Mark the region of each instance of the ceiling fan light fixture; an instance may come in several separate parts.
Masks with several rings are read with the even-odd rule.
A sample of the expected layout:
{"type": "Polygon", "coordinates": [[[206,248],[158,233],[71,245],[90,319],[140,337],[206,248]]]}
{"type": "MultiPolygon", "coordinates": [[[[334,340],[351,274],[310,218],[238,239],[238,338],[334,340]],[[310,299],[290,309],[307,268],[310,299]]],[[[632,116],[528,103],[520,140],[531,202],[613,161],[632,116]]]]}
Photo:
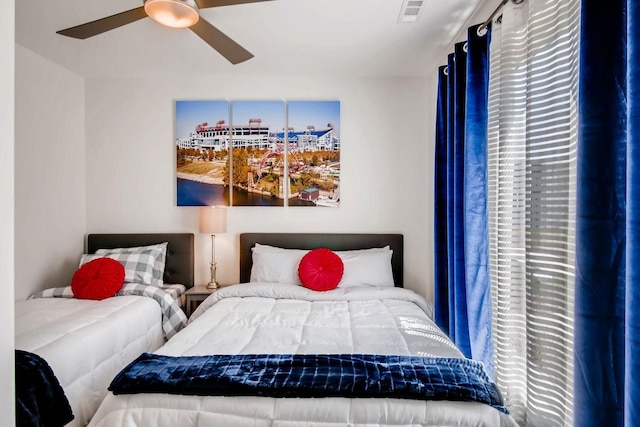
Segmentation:
{"type": "Polygon", "coordinates": [[[173,28],[183,28],[190,27],[199,21],[199,11],[198,6],[194,0],[145,0],[144,5],[144,9],[148,16],[157,22],[165,26],[173,28]]]}

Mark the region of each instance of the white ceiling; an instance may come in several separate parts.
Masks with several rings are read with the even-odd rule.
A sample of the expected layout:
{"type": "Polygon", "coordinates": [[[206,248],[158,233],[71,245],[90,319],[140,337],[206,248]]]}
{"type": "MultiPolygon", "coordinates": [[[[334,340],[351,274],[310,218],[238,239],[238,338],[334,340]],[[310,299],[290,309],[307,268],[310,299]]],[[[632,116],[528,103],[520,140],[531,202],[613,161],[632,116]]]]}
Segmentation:
{"type": "Polygon", "coordinates": [[[269,74],[322,74],[362,76],[423,76],[432,72],[460,30],[471,23],[468,18],[488,0],[425,0],[416,24],[397,23],[404,0],[278,0],[200,10],[202,16],[256,56],[239,65],[232,65],[188,29],[168,29],[147,18],[85,40],[79,40],[58,35],[56,31],[141,6],[143,0],[17,0],[16,5],[16,42],[80,75],[87,77],[132,77],[250,73],[269,74]]]}

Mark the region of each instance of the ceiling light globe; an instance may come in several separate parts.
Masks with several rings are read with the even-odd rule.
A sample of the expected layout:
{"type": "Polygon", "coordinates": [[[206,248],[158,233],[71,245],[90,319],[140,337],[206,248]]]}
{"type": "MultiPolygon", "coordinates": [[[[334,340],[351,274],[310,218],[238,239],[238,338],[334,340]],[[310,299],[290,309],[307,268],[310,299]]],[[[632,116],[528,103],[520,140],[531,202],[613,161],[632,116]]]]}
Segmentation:
{"type": "Polygon", "coordinates": [[[194,0],[145,0],[144,5],[144,9],[148,16],[157,22],[168,27],[175,28],[184,28],[189,27],[198,22],[199,18],[198,6],[194,0]]]}

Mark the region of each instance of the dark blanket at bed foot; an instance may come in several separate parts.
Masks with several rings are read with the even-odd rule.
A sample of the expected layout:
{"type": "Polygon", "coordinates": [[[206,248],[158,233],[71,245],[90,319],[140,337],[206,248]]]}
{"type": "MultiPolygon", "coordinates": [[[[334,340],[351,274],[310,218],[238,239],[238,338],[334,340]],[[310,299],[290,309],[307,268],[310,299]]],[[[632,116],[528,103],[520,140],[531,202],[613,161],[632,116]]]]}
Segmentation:
{"type": "Polygon", "coordinates": [[[22,427],[54,427],[63,426],[71,421],[74,417],[68,400],[63,390],[48,363],[38,355],[16,349],[15,354],[16,407],[16,425],[22,427]]]}
{"type": "Polygon", "coordinates": [[[359,398],[400,398],[426,400],[474,401],[488,404],[505,413],[509,413],[496,386],[490,379],[481,362],[468,359],[391,355],[353,354],[264,354],[185,356],[168,356],[144,353],[119,373],[108,388],[115,394],[160,393],[212,396],[259,396],[291,398],[336,397],[359,398]]]}

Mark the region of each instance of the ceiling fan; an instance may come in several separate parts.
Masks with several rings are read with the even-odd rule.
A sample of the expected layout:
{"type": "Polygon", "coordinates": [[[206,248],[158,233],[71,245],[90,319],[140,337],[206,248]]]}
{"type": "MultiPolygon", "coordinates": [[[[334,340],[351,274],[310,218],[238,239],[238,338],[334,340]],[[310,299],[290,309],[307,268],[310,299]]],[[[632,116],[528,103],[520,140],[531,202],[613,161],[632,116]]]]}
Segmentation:
{"type": "Polygon", "coordinates": [[[166,26],[176,28],[188,28],[233,64],[237,64],[252,58],[253,55],[199,15],[199,9],[259,2],[272,0],[144,0],[143,6],[80,25],[58,31],[58,34],[79,39],[85,39],[114,29],[139,20],[147,16],[159,23],[166,26]]]}

